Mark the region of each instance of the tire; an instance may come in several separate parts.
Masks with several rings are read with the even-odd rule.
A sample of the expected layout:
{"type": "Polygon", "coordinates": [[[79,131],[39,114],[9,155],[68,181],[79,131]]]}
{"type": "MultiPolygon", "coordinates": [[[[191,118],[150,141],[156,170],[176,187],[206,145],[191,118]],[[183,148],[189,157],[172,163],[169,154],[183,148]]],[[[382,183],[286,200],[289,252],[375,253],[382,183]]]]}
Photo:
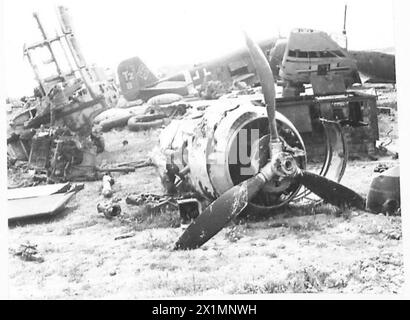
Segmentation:
{"type": "Polygon", "coordinates": [[[127,121],[133,116],[130,114],[125,116],[117,118],[102,121],[98,124],[101,126],[101,130],[104,132],[106,132],[113,128],[118,127],[124,127],[127,123],[127,121]]]}
{"type": "Polygon", "coordinates": [[[93,120],[94,123],[97,124],[102,122],[112,120],[110,119],[115,119],[120,118],[130,113],[125,110],[126,109],[110,108],[112,109],[105,110],[97,115],[93,120]]]}
{"type": "Polygon", "coordinates": [[[102,127],[105,132],[115,127],[125,126],[129,118],[133,116],[140,116],[144,115],[147,108],[147,106],[142,106],[131,107],[127,109],[121,109],[117,108],[109,109],[103,112],[96,116],[94,120],[94,124],[98,124],[102,127]]]}

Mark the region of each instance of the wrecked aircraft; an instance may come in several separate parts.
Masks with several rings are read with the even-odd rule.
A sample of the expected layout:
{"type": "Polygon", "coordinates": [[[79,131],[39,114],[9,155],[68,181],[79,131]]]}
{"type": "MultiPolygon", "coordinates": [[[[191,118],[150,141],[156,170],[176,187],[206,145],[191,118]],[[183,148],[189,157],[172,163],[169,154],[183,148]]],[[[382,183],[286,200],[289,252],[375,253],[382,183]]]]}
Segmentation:
{"type": "Polygon", "coordinates": [[[121,93],[127,101],[134,101],[138,99],[141,99],[145,101],[153,97],[161,94],[170,93],[178,94],[184,96],[189,94],[188,85],[185,81],[184,77],[176,77],[176,79],[158,79],[150,69],[145,64],[140,58],[136,57],[122,61],[117,68],[117,73],[120,85],[121,93]]]}
{"type": "Polygon", "coordinates": [[[57,10],[57,16],[62,31],[53,38],[48,37],[42,25],[37,12],[33,14],[43,38],[40,42],[24,46],[24,55],[31,66],[38,84],[34,91],[34,97],[28,100],[23,107],[23,111],[15,115],[9,123],[8,150],[8,155],[15,160],[28,161],[30,168],[38,170],[46,171],[49,178],[54,179],[72,180],[84,176],[91,177],[95,176],[95,154],[104,150],[104,143],[101,134],[93,128],[93,120],[100,113],[116,105],[119,97],[119,91],[114,82],[103,78],[97,68],[88,66],[83,56],[74,34],[70,17],[66,8],[61,6],[57,10]],[[48,59],[39,65],[37,61],[44,48],[48,51],[48,59]],[[53,67],[52,75],[47,75],[48,65],[53,67]]]}
{"type": "MultiPolygon", "coordinates": [[[[249,84],[255,84],[257,81],[255,70],[249,57],[246,50],[242,49],[222,57],[204,63],[200,63],[187,70],[159,79],[153,74],[139,57],[130,58],[120,63],[117,69],[121,92],[128,101],[139,99],[146,100],[155,95],[165,93],[176,93],[185,96],[190,94],[193,90],[207,81],[216,80],[226,83],[239,82],[244,81],[249,84]]],[[[276,38],[261,41],[259,44],[266,52],[275,43],[276,38]]]]}
{"type": "Polygon", "coordinates": [[[372,83],[396,83],[395,60],[395,56],[392,54],[375,51],[357,51],[349,50],[349,53],[356,63],[362,80],[363,82],[372,83]]]}
{"type": "Polygon", "coordinates": [[[392,170],[374,180],[366,200],[354,191],[339,183],[346,166],[346,144],[341,128],[346,122],[321,119],[325,131],[327,156],[319,173],[314,173],[307,169],[307,152],[300,134],[292,122],[275,109],[281,103],[275,96],[275,85],[268,61],[256,43],[246,36],[247,45],[261,82],[265,102],[257,107],[250,101],[241,100],[221,101],[201,114],[193,115],[182,123],[173,122],[162,132],[161,145],[163,153],[162,180],[168,192],[196,192],[198,198],[210,205],[195,218],[175,243],[175,249],[194,249],[200,247],[217,233],[230,221],[247,209],[254,211],[274,210],[293,200],[305,198],[311,193],[329,203],[343,208],[354,207],[362,210],[394,212],[400,205],[398,175],[398,167],[392,170]],[[380,192],[390,186],[391,192],[380,192]]]}
{"type": "MultiPolygon", "coordinates": [[[[289,40],[281,39],[277,40],[276,44],[270,52],[270,67],[277,80],[276,84],[282,85],[283,90],[278,89],[278,110],[288,117],[302,135],[308,148],[318,150],[317,145],[323,143],[323,131],[318,117],[325,118],[329,120],[342,120],[351,127],[344,126],[343,130],[346,135],[352,156],[356,154],[375,154],[375,144],[378,138],[378,132],[376,96],[348,89],[354,83],[361,82],[356,63],[347,52],[343,49],[324,32],[307,29],[294,29],[290,35],[289,40]]],[[[218,93],[218,83],[234,82],[238,84],[245,82],[252,85],[259,82],[254,66],[248,54],[241,51],[197,67],[175,76],[167,78],[189,88],[195,88],[199,90],[203,87],[204,81],[210,85],[205,88],[205,96],[209,96],[213,99],[224,97],[224,92],[241,93],[241,89],[231,87],[227,90],[221,89],[222,95],[218,93]]],[[[145,84],[136,71],[127,73],[130,81],[123,80],[121,87],[128,87],[131,99],[137,97],[141,89],[145,84]]],[[[275,39],[259,43],[263,52],[268,51],[275,39]]],[[[146,66],[138,59],[134,59],[134,69],[146,70],[146,66]]],[[[245,90],[247,95],[252,94],[251,90],[245,90]]],[[[251,87],[245,84],[246,89],[251,87]]],[[[121,84],[121,73],[119,74],[121,84]]]]}
{"type": "MultiPolygon", "coordinates": [[[[350,57],[347,52],[340,47],[329,35],[324,32],[310,29],[293,29],[287,41],[281,41],[274,46],[269,54],[269,58],[271,67],[275,76],[281,80],[280,84],[285,87],[284,96],[290,96],[291,95],[296,96],[305,91],[304,84],[312,84],[314,92],[317,78],[316,75],[326,75],[338,77],[344,81],[337,81],[334,78],[333,83],[346,88],[351,87],[352,84],[361,82],[358,72],[356,63],[350,57]]],[[[335,91],[344,89],[334,88],[335,91]]]]}
{"type": "Polygon", "coordinates": [[[374,51],[347,50],[341,47],[327,34],[323,32],[310,29],[295,29],[291,33],[288,39],[279,39],[269,52],[268,57],[272,71],[276,77],[285,82],[284,84],[305,83],[310,83],[311,75],[318,72],[320,73],[327,72],[331,74],[344,74],[345,83],[346,87],[364,82],[395,83],[395,55],[374,51]]]}
{"type": "MultiPolygon", "coordinates": [[[[240,98],[212,100],[209,107],[191,112],[183,119],[174,121],[162,131],[161,140],[163,158],[160,164],[162,181],[169,194],[187,192],[195,194],[198,199],[184,199],[178,203],[181,212],[188,206],[197,205],[197,212],[201,212],[199,200],[212,203],[185,232],[177,243],[176,248],[196,248],[209,239],[229,221],[247,208],[263,211],[276,209],[292,201],[303,198],[312,192],[328,202],[337,205],[364,208],[364,199],[353,191],[339,184],[346,166],[348,143],[350,153],[373,153],[378,135],[376,96],[345,89],[358,81],[358,67],[348,54],[322,32],[306,29],[297,29],[290,34],[289,41],[278,41],[273,49],[269,65],[264,54],[271,43],[264,43],[261,48],[248,38],[247,42],[251,55],[228,57],[206,65],[201,65],[180,75],[159,80],[138,57],[120,63],[118,71],[122,93],[128,101],[152,99],[165,92],[185,96],[194,88],[211,79],[262,85],[262,94],[255,91],[240,98]],[[323,150],[325,159],[318,175],[307,170],[307,153],[319,154],[323,150]],[[282,96],[276,97],[272,57],[283,62],[277,72],[285,86],[282,96]],[[313,94],[304,93],[304,84],[311,84],[313,94]]],[[[7,141],[14,156],[28,161],[31,168],[47,172],[47,178],[53,181],[61,181],[96,178],[98,171],[95,159],[96,153],[103,150],[104,144],[98,132],[93,132],[93,123],[98,114],[116,104],[119,92],[112,82],[98,80],[84,61],[64,8],[59,9],[62,34],[53,39],[47,38],[36,14],[35,16],[45,41],[25,48],[25,54],[31,65],[39,84],[34,98],[28,101],[27,109],[15,117],[11,124],[14,131],[7,141]],[[44,46],[49,49],[50,61],[56,68],[57,76],[44,78],[32,58],[31,51],[44,46]],[[51,46],[55,42],[60,42],[62,48],[68,47],[74,65],[68,73],[63,72],[51,46]]],[[[124,118],[130,130],[139,130],[147,124],[139,117],[156,121],[156,126],[167,124],[162,114],[132,116],[127,114],[124,118]]],[[[107,214],[114,206],[103,206],[98,209],[107,214]]]]}
{"type": "Polygon", "coordinates": [[[338,183],[343,174],[346,163],[345,146],[339,122],[324,120],[325,129],[328,133],[329,155],[319,175],[306,170],[306,151],[300,135],[291,122],[276,110],[275,83],[268,61],[256,43],[246,36],[247,46],[261,82],[265,107],[256,107],[249,102],[243,104],[233,103],[225,108],[216,108],[199,116],[192,118],[190,123],[184,123],[183,128],[174,123],[174,130],[170,127],[163,132],[162,143],[165,165],[162,179],[168,190],[180,188],[197,192],[211,203],[188,227],[175,244],[175,249],[193,249],[202,245],[223,228],[225,224],[237,216],[248,206],[273,209],[287,203],[298,196],[306,196],[307,192],[312,192],[327,202],[339,206],[352,206],[363,210],[366,202],[360,195],[338,183]],[[334,174],[333,180],[324,177],[329,173],[334,174]],[[244,152],[251,157],[243,161],[244,152]],[[174,134],[170,135],[172,129],[174,134]]]}
{"type": "MultiPolygon", "coordinates": [[[[348,89],[352,84],[359,84],[363,82],[395,83],[395,55],[374,51],[347,50],[341,47],[325,32],[309,29],[298,28],[291,31],[289,38],[273,38],[262,41],[258,44],[269,60],[271,70],[278,80],[277,84],[288,88],[284,95],[297,95],[304,91],[303,84],[310,84],[314,73],[343,74],[344,84],[348,89]]],[[[156,78],[152,71],[150,71],[140,58],[136,57],[123,61],[118,68],[118,76],[122,93],[128,101],[139,99],[147,100],[154,95],[169,92],[177,93],[185,96],[206,82],[213,81],[218,81],[229,86],[242,82],[252,86],[259,82],[253,65],[245,49],[243,49],[213,60],[198,64],[182,72],[160,79],[156,78]]]]}

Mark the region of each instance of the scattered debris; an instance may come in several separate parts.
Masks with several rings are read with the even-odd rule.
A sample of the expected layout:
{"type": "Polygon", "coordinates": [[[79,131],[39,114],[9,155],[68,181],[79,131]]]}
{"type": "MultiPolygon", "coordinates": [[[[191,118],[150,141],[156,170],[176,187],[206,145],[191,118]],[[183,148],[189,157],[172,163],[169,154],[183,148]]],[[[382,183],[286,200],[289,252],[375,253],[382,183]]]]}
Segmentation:
{"type": "Polygon", "coordinates": [[[168,195],[162,195],[142,193],[135,195],[131,194],[127,196],[126,201],[127,204],[130,204],[143,207],[150,212],[156,212],[162,210],[173,210],[178,209],[179,211],[181,222],[182,224],[186,224],[190,222],[197,217],[202,211],[202,205],[198,198],[199,197],[192,193],[187,193],[183,195],[179,196],[175,195],[172,196],[168,195]]]}
{"type": "Polygon", "coordinates": [[[228,228],[224,235],[226,239],[227,239],[231,242],[236,242],[242,238],[243,238],[246,232],[245,227],[242,225],[235,225],[229,228],[228,228]]]}
{"type": "Polygon", "coordinates": [[[377,106],[378,114],[383,114],[388,115],[390,116],[393,112],[392,113],[392,108],[388,107],[383,107],[379,106],[378,108],[377,106]]]}
{"type": "Polygon", "coordinates": [[[401,226],[398,228],[392,228],[388,230],[383,231],[383,232],[386,236],[387,239],[397,240],[401,240],[402,238],[402,233],[401,226]]]}
{"type": "Polygon", "coordinates": [[[165,205],[169,205],[176,206],[176,204],[172,203],[172,197],[165,195],[161,195],[146,193],[140,193],[142,194],[132,195],[132,194],[127,196],[126,199],[126,203],[129,204],[140,206],[146,206],[151,209],[157,209],[165,205]]]}
{"type": "Polygon", "coordinates": [[[150,166],[155,166],[151,158],[147,158],[149,159],[144,160],[128,162],[125,162],[117,164],[118,167],[129,166],[135,168],[135,169],[150,166]]]}
{"type": "Polygon", "coordinates": [[[154,162],[149,158],[145,160],[135,161],[125,162],[121,163],[117,163],[109,167],[105,166],[102,166],[98,168],[97,169],[98,172],[104,172],[108,173],[113,172],[123,172],[127,173],[130,172],[134,172],[136,169],[151,166],[155,166],[154,162]]]}
{"type": "Polygon", "coordinates": [[[9,190],[8,195],[8,220],[13,222],[19,220],[36,217],[54,215],[62,211],[68,202],[76,193],[84,188],[84,185],[58,184],[60,185],[47,185],[28,188],[22,188],[9,190]]]}
{"type": "Polygon", "coordinates": [[[111,187],[114,183],[114,180],[111,175],[107,174],[106,174],[103,176],[102,183],[103,184],[101,194],[106,198],[112,197],[113,191],[111,187]]]}
{"type": "Polygon", "coordinates": [[[111,167],[107,168],[102,168],[104,169],[98,168],[97,171],[100,172],[109,172],[107,173],[116,172],[121,172],[126,173],[133,172],[135,171],[135,167],[111,167]]]}
{"type": "Polygon", "coordinates": [[[108,219],[112,219],[112,218],[120,215],[121,211],[121,206],[113,201],[106,200],[97,204],[97,210],[99,213],[103,213],[106,218],[108,219]]]}
{"type": "Polygon", "coordinates": [[[376,172],[381,173],[389,169],[391,167],[385,163],[379,163],[374,169],[373,171],[376,172]]]}
{"type": "Polygon", "coordinates": [[[21,111],[13,116],[9,123],[7,144],[8,142],[9,165],[15,165],[15,159],[29,162],[26,169],[33,169],[45,175],[40,178],[36,177],[39,182],[58,181],[95,180],[95,154],[104,151],[104,142],[99,132],[93,128],[93,119],[100,113],[116,105],[119,94],[118,90],[113,82],[99,73],[96,67],[91,67],[86,64],[77,41],[72,31],[71,20],[65,7],[59,6],[57,12],[57,17],[60,24],[62,33],[54,38],[47,38],[38,15],[33,15],[42,33],[43,41],[24,47],[24,54],[33,70],[38,84],[34,91],[34,96],[27,99],[21,111]],[[56,56],[50,42],[60,42],[61,48],[65,51],[67,46],[69,50],[62,56],[56,56]],[[50,63],[54,69],[54,74],[50,77],[45,78],[41,76],[48,73],[43,70],[49,68],[50,63]],[[39,66],[35,60],[40,57],[40,53],[48,53],[49,57],[43,60],[39,66]],[[61,69],[62,64],[67,64],[72,69],[68,72],[61,69]],[[38,50],[43,48],[47,51],[38,50]],[[74,60],[75,66],[71,65],[74,60]]]}
{"type": "Polygon", "coordinates": [[[162,117],[161,119],[158,119],[150,121],[140,120],[139,117],[131,117],[128,121],[127,126],[128,124],[128,129],[132,131],[141,131],[159,128],[167,123],[166,119],[162,117]]]}
{"type": "Polygon", "coordinates": [[[26,243],[20,245],[18,249],[13,252],[14,256],[18,256],[19,257],[24,261],[32,261],[41,263],[44,262],[44,259],[40,254],[37,249],[37,245],[35,244],[31,244],[31,243],[27,241],[26,243]]]}
{"type": "Polygon", "coordinates": [[[186,198],[184,199],[176,200],[180,214],[181,219],[181,223],[184,224],[191,222],[193,219],[197,218],[202,211],[202,205],[200,201],[196,198],[186,198]]]}
{"type": "Polygon", "coordinates": [[[128,232],[130,233],[126,233],[115,237],[114,240],[117,240],[124,239],[133,237],[137,234],[134,232],[128,232]]]}

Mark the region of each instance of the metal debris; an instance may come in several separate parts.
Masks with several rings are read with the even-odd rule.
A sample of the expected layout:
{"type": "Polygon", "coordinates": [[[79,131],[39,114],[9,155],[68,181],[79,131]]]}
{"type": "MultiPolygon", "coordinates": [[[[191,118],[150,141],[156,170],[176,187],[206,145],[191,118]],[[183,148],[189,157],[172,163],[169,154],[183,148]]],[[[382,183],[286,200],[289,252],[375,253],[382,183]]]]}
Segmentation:
{"type": "Polygon", "coordinates": [[[129,204],[140,206],[145,205],[149,206],[153,208],[157,208],[163,205],[168,204],[171,197],[170,197],[166,195],[161,195],[146,193],[142,193],[140,194],[131,194],[126,197],[126,203],[129,204]]]}
{"type": "Polygon", "coordinates": [[[13,253],[14,255],[19,257],[24,261],[30,261],[37,262],[41,263],[44,262],[44,258],[42,257],[38,251],[37,246],[36,244],[31,244],[31,243],[27,241],[26,243],[20,245],[18,249],[13,253]]]}
{"type": "Polygon", "coordinates": [[[7,209],[9,223],[10,222],[25,220],[37,217],[50,216],[57,214],[63,210],[70,199],[79,191],[84,188],[84,185],[59,184],[55,185],[50,185],[38,186],[29,188],[13,189],[8,192],[8,211],[7,209]]]}
{"type": "Polygon", "coordinates": [[[113,191],[111,186],[114,184],[114,179],[109,174],[105,174],[103,177],[102,182],[103,185],[101,194],[106,198],[112,197],[113,191]]]}
{"type": "Polygon", "coordinates": [[[136,235],[136,233],[134,232],[128,232],[130,233],[126,233],[115,237],[114,240],[119,240],[123,239],[130,238],[136,235]]]}
{"type": "Polygon", "coordinates": [[[400,169],[399,165],[384,171],[372,179],[367,198],[366,209],[374,213],[385,213],[389,215],[396,214],[401,205],[400,190],[400,169]]]}
{"type": "Polygon", "coordinates": [[[9,124],[7,141],[8,145],[9,165],[15,164],[17,160],[28,161],[28,169],[40,170],[48,177],[40,182],[46,182],[48,178],[53,181],[82,180],[92,180],[96,178],[95,163],[95,154],[104,151],[104,144],[100,132],[93,130],[93,119],[101,112],[116,105],[119,95],[118,90],[113,82],[99,73],[96,67],[91,67],[87,65],[72,30],[71,21],[66,8],[59,6],[57,12],[57,17],[61,27],[61,33],[54,38],[48,38],[37,13],[33,14],[42,34],[43,40],[37,43],[24,46],[24,54],[33,70],[38,85],[34,91],[34,96],[26,99],[21,111],[13,115],[9,124]],[[51,42],[60,44],[64,52],[67,47],[70,51],[61,56],[55,55],[51,42]],[[48,53],[50,59],[43,60],[38,64],[40,54],[48,53]],[[70,72],[62,71],[60,66],[64,64],[70,65],[70,72]],[[45,77],[46,71],[55,72],[49,77],[45,77]]]}
{"type": "Polygon", "coordinates": [[[120,215],[121,213],[121,206],[113,201],[107,201],[107,200],[97,204],[97,210],[99,213],[103,213],[104,216],[108,219],[112,219],[112,218],[120,215]]]}
{"type": "Polygon", "coordinates": [[[384,163],[379,163],[374,169],[373,171],[376,172],[381,173],[389,169],[391,167],[384,163]]]}
{"type": "Polygon", "coordinates": [[[145,193],[128,195],[126,199],[126,203],[128,204],[145,207],[149,212],[155,212],[161,210],[178,210],[180,215],[181,221],[184,224],[191,222],[193,219],[197,218],[202,211],[202,204],[200,200],[204,200],[199,195],[189,192],[182,195],[162,195],[145,193]]]}

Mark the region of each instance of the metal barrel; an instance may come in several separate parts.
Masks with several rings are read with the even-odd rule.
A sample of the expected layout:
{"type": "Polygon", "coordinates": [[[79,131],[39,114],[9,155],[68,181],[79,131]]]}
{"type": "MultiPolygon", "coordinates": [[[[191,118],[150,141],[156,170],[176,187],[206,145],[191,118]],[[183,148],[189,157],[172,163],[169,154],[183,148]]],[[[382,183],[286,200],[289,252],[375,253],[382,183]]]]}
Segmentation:
{"type": "Polygon", "coordinates": [[[383,172],[374,178],[371,183],[367,198],[366,208],[370,211],[376,213],[394,213],[400,206],[400,171],[399,166],[397,166],[383,172]]]}

